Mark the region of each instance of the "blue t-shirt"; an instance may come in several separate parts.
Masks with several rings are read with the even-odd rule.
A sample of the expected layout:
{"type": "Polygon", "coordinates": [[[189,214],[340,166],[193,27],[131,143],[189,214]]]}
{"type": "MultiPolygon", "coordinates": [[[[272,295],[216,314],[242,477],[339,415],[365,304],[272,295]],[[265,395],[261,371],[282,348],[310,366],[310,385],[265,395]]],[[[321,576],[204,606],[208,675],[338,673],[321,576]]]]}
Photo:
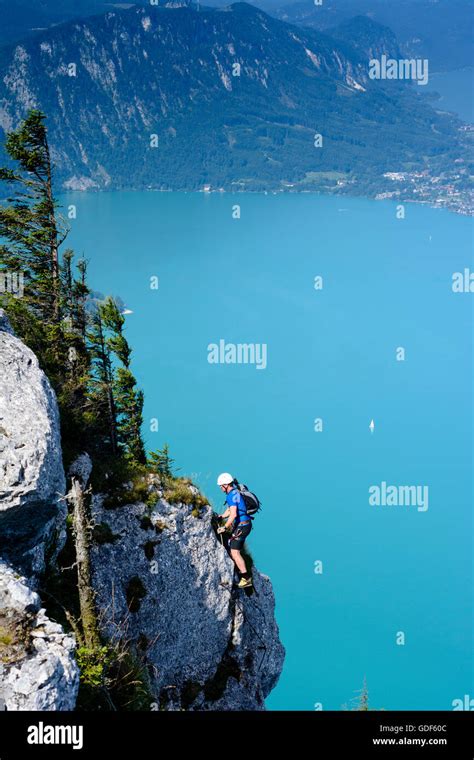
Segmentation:
{"type": "Polygon", "coordinates": [[[235,488],[226,495],[226,502],[229,507],[237,506],[237,514],[236,525],[244,521],[250,521],[250,517],[247,513],[245,502],[242,496],[237,488],[235,488]]]}

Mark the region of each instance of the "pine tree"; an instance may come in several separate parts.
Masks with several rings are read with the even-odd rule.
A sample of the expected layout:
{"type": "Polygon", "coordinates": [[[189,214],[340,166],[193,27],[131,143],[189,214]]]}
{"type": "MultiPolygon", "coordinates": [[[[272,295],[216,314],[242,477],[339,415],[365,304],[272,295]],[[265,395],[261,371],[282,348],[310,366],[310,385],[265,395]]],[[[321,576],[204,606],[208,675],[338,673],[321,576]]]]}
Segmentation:
{"type": "Polygon", "coordinates": [[[80,277],[75,280],[74,287],[75,320],[79,331],[82,337],[84,344],[86,343],[86,329],[88,321],[87,308],[87,301],[90,294],[90,290],[88,286],[86,277],[87,273],[87,262],[83,257],[77,264],[77,269],[80,277]]]}
{"type": "Polygon", "coordinates": [[[115,456],[118,452],[117,425],[117,414],[113,388],[113,371],[110,351],[107,341],[101,306],[99,305],[95,309],[90,321],[90,326],[87,337],[92,359],[92,369],[89,398],[89,419],[91,423],[106,419],[105,427],[103,431],[104,438],[108,441],[111,453],[115,456]]]}
{"type": "Polygon", "coordinates": [[[169,454],[169,448],[168,444],[164,444],[163,448],[154,452],[150,452],[148,456],[148,463],[151,469],[166,478],[172,478],[173,476],[174,459],[171,458],[169,454]]]}
{"type": "Polygon", "coordinates": [[[58,211],[53,192],[52,167],[44,116],[39,110],[32,110],[17,130],[10,132],[6,140],[6,151],[18,168],[0,168],[0,178],[12,188],[12,196],[0,210],[0,236],[5,242],[0,245],[0,271],[23,275],[24,295],[17,299],[14,294],[0,294],[0,304],[6,308],[16,332],[37,355],[57,394],[60,409],[63,451],[68,461],[85,448],[101,450],[104,445],[113,456],[124,455],[130,460],[144,464],[146,459],[141,432],[143,397],[130,368],[131,349],[123,334],[124,319],[117,299],[94,302],[87,283],[87,262],[82,258],[75,267],[73,250],[68,249],[61,254],[60,248],[67,236],[68,228],[58,211]]]}
{"type": "Polygon", "coordinates": [[[367,683],[366,677],[364,677],[363,686],[360,692],[358,705],[356,709],[359,711],[369,711],[369,699],[367,683]]]}
{"type": "Polygon", "coordinates": [[[128,458],[143,464],[147,461],[141,432],[143,420],[142,416],[144,399],[142,391],[138,390],[136,380],[130,368],[131,349],[123,333],[123,328],[125,320],[115,300],[109,297],[99,308],[103,322],[110,334],[107,340],[107,347],[121,364],[115,371],[114,375],[113,392],[116,403],[118,440],[128,458]]]}
{"type": "Polygon", "coordinates": [[[61,347],[66,356],[60,384],[56,389],[61,413],[61,426],[65,459],[69,461],[79,452],[90,447],[96,425],[94,417],[90,415],[90,401],[88,392],[90,384],[91,368],[91,356],[85,341],[85,304],[89,291],[85,278],[85,273],[80,262],[76,265],[79,275],[79,280],[74,273],[74,253],[68,249],[63,254],[60,267],[61,289],[61,312],[63,316],[61,325],[62,335],[61,347]]]}
{"type": "Polygon", "coordinates": [[[85,279],[85,269],[79,268],[79,280],[74,274],[74,253],[68,249],[60,256],[60,247],[65,241],[69,229],[57,210],[57,203],[54,198],[52,168],[44,114],[33,109],[17,130],[9,133],[5,145],[6,151],[18,168],[0,168],[0,178],[9,186],[11,193],[6,205],[0,208],[0,235],[5,241],[0,247],[0,270],[21,273],[25,287],[21,298],[12,294],[2,294],[1,303],[7,311],[15,331],[35,353],[56,391],[60,408],[63,451],[67,461],[83,447],[87,439],[84,413],[87,400],[86,393],[90,368],[90,360],[84,338],[84,302],[89,291],[85,279]]]}
{"type": "Polygon", "coordinates": [[[130,369],[119,367],[116,374],[115,385],[115,391],[117,402],[117,406],[120,416],[118,422],[119,441],[124,445],[127,456],[140,464],[146,464],[146,456],[141,432],[143,413],[144,396],[142,391],[136,388],[136,380],[130,369]]]}
{"type": "Polygon", "coordinates": [[[73,277],[72,268],[74,253],[71,249],[67,249],[62,256],[62,267],[61,278],[62,282],[63,298],[65,302],[65,313],[68,313],[70,318],[72,315],[73,285],[73,277]]]}
{"type": "MultiPolygon", "coordinates": [[[[0,179],[12,187],[13,193],[6,206],[0,208],[0,235],[8,242],[0,246],[0,267],[5,270],[23,273],[25,285],[25,293],[21,303],[8,298],[9,313],[15,325],[15,316],[31,338],[41,342],[45,337],[52,350],[52,357],[46,357],[45,363],[50,365],[51,370],[57,372],[61,359],[61,291],[59,249],[67,235],[67,227],[57,213],[57,205],[53,195],[51,161],[44,116],[39,110],[32,110],[17,130],[9,133],[5,145],[7,153],[18,164],[18,169],[0,168],[0,179]],[[34,331],[25,324],[27,314],[36,321],[34,331]]],[[[33,347],[41,354],[40,345],[33,347]]]]}

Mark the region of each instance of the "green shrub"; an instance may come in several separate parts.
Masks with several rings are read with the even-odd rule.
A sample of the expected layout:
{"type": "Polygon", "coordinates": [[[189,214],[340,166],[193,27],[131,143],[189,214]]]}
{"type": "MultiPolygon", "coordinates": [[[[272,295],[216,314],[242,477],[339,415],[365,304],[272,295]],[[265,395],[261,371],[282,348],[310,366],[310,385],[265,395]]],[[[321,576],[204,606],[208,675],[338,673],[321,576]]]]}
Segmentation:
{"type": "Polygon", "coordinates": [[[146,506],[151,509],[155,507],[159,500],[159,496],[156,492],[152,492],[150,493],[149,493],[145,501],[146,506]]]}
{"type": "Polygon", "coordinates": [[[13,643],[14,639],[12,633],[0,627],[0,653],[2,647],[8,647],[13,643]]]}
{"type": "Polygon", "coordinates": [[[93,688],[105,685],[105,674],[113,656],[112,651],[108,646],[103,646],[96,648],[90,648],[85,646],[77,647],[76,656],[81,675],[81,682],[84,686],[93,688]]]}
{"type": "Polygon", "coordinates": [[[128,504],[146,501],[150,496],[147,480],[147,470],[146,466],[122,457],[105,457],[103,461],[97,463],[92,472],[91,483],[94,493],[105,493],[104,508],[114,508],[128,504]]]}
{"type": "Polygon", "coordinates": [[[104,499],[103,504],[104,508],[109,509],[113,509],[130,504],[139,503],[137,502],[145,503],[149,495],[148,485],[144,479],[137,478],[130,488],[123,485],[108,492],[104,499]]]}
{"type": "Polygon", "coordinates": [[[145,664],[135,652],[132,643],[120,640],[114,643],[95,648],[79,647],[76,652],[77,660],[80,670],[80,686],[76,710],[95,711],[99,709],[126,710],[149,710],[154,698],[151,692],[147,670],[145,664]]]}
{"type": "Polygon", "coordinates": [[[144,711],[150,710],[150,706],[155,699],[150,689],[148,673],[146,665],[130,648],[114,659],[109,669],[109,692],[117,710],[144,711]]]}
{"type": "Polygon", "coordinates": [[[19,612],[10,609],[8,612],[4,611],[0,611],[0,663],[7,664],[11,664],[24,658],[26,652],[30,651],[31,639],[31,629],[35,615],[28,612],[19,612]]]}
{"type": "Polygon", "coordinates": [[[192,484],[189,478],[177,478],[171,481],[168,481],[167,486],[164,492],[164,499],[171,504],[176,504],[180,503],[188,506],[192,506],[194,510],[199,510],[208,504],[208,500],[200,493],[194,494],[190,487],[192,484]]]}

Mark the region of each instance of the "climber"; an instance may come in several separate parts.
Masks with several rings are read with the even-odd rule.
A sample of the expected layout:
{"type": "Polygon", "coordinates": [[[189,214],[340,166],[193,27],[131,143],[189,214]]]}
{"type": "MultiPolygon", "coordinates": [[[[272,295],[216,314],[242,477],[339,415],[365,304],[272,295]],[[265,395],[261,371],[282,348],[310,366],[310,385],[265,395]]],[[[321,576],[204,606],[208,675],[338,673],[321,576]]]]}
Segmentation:
{"type": "Polygon", "coordinates": [[[225,523],[216,530],[220,534],[232,529],[232,531],[229,541],[229,547],[231,556],[241,577],[237,587],[242,588],[246,588],[252,585],[252,580],[241,553],[244,543],[252,528],[252,524],[251,519],[247,512],[247,507],[233,477],[228,473],[221,473],[217,480],[217,484],[226,495],[226,500],[227,508],[219,517],[226,519],[225,523]]]}

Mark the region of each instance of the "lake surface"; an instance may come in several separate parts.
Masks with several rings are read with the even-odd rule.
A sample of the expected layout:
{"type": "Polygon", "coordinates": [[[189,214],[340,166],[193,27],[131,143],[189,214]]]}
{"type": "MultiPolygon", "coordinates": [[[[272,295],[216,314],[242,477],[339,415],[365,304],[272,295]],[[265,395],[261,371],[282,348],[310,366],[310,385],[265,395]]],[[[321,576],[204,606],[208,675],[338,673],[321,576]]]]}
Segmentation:
{"type": "Polygon", "coordinates": [[[223,503],[214,479],[227,469],[256,490],[265,507],[256,519],[249,544],[258,568],[272,578],[277,601],[277,617],[287,656],[281,680],[267,701],[268,709],[339,709],[353,699],[366,677],[372,707],[389,709],[451,709],[452,700],[474,693],[472,677],[472,448],[473,396],[472,293],[452,293],[452,273],[474,268],[472,219],[408,203],[405,220],[398,220],[394,203],[311,195],[219,195],[123,192],[106,194],[67,194],[61,201],[78,207],[68,243],[91,260],[89,279],[93,289],[121,296],[133,313],[126,318],[127,335],[134,349],[133,368],[146,395],[145,432],[148,447],[155,449],[167,442],[182,474],[191,474],[217,509],[223,503]],[[207,345],[219,342],[266,345],[268,366],[260,371],[255,364],[210,364],[207,345]],[[428,488],[429,500],[409,506],[369,505],[369,487],[382,484],[428,488]],[[159,419],[158,433],[148,430],[151,418],[159,419]],[[396,348],[405,349],[405,361],[397,361],[396,348]],[[233,219],[234,204],[240,204],[241,219],[233,219]],[[153,276],[159,277],[159,290],[149,288],[153,276]],[[323,289],[314,289],[317,275],[323,277],[323,289]],[[322,432],[314,431],[317,418],[322,419],[322,432]]]}
{"type": "Polygon", "coordinates": [[[437,109],[451,111],[457,114],[460,118],[469,123],[474,123],[474,67],[466,67],[465,69],[430,74],[428,83],[423,89],[430,91],[436,91],[441,95],[440,99],[432,102],[433,107],[437,109]]]}

